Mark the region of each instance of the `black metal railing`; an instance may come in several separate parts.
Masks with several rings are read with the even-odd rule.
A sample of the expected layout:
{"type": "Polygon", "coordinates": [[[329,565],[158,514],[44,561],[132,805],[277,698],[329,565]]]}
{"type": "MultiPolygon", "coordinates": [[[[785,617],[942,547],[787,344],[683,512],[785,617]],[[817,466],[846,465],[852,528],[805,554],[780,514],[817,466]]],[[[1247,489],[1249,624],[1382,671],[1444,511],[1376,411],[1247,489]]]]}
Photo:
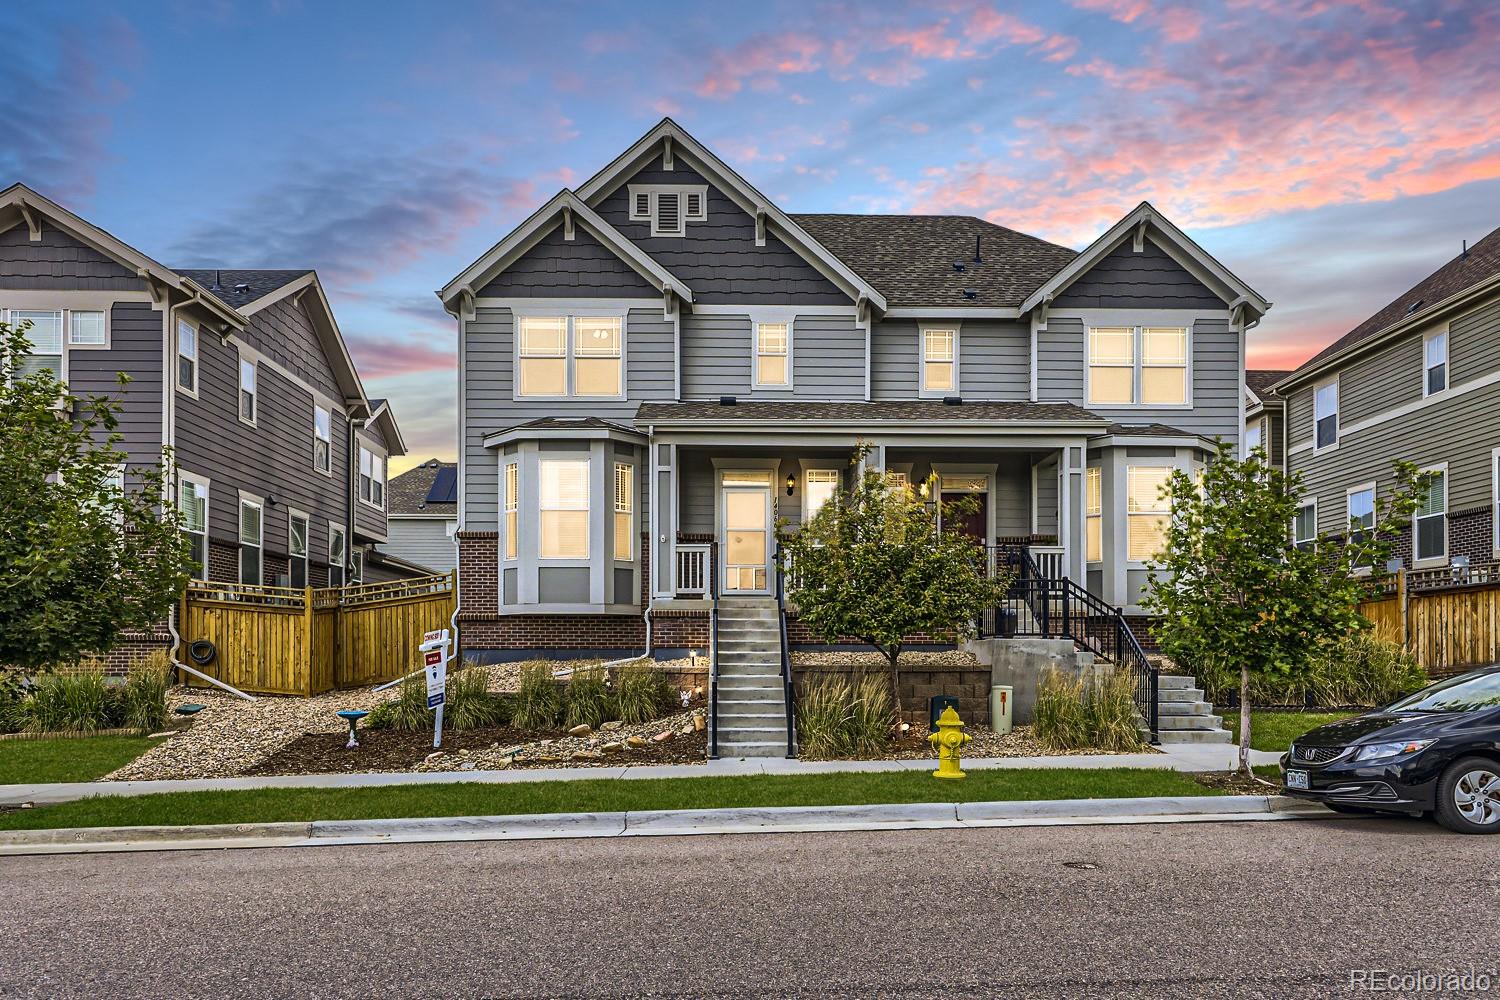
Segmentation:
{"type": "Polygon", "coordinates": [[[709,740],[709,759],[719,760],[719,725],[718,712],[719,690],[718,627],[719,610],[718,575],[716,552],[716,543],[710,541],[709,556],[708,593],[710,604],[710,629],[709,642],[710,674],[709,697],[710,701],[708,722],[709,740]]]}
{"type": "Polygon", "coordinates": [[[796,757],[795,717],[795,704],[786,621],[786,562],[779,544],[775,553],[776,571],[776,592],[780,646],[781,669],[784,691],[787,744],[786,758],[791,759],[796,757]]]}

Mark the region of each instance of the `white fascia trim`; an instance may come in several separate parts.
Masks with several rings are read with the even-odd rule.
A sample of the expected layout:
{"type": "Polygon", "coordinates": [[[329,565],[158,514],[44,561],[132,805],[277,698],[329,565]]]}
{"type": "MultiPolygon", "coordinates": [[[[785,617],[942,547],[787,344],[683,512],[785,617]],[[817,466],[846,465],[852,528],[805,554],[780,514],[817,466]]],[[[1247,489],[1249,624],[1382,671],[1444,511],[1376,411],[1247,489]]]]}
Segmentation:
{"type": "MultiPolygon", "coordinates": [[[[856,307],[852,303],[846,306],[836,305],[769,306],[765,304],[748,303],[744,304],[706,303],[693,305],[690,311],[695,315],[765,315],[771,312],[783,313],[789,316],[833,316],[857,319],[856,307]]],[[[486,298],[479,302],[488,302],[486,298]]]]}
{"type": "Polygon", "coordinates": [[[438,294],[445,305],[450,305],[461,292],[475,293],[477,287],[483,285],[529,249],[559,223],[564,207],[572,211],[576,225],[581,224],[603,244],[661,291],[670,291],[685,302],[693,302],[691,289],[620,233],[570,190],[564,189],[440,290],[438,294]]]}
{"type": "Polygon", "coordinates": [[[1143,222],[1149,222],[1164,239],[1152,239],[1185,267],[1189,260],[1219,287],[1215,291],[1222,295],[1228,290],[1227,302],[1242,297],[1248,306],[1263,315],[1272,305],[1268,302],[1173,224],[1148,202],[1144,202],[1123,218],[1028,297],[1020,306],[1020,313],[1032,312],[1047,297],[1054,296],[1083,274],[1124,240],[1133,236],[1133,230],[1143,222]],[[1175,248],[1182,256],[1172,253],[1175,248]]]}
{"type": "Polygon", "coordinates": [[[1013,307],[978,307],[968,308],[953,306],[906,306],[904,307],[893,307],[883,312],[883,319],[928,319],[937,322],[947,322],[960,323],[966,319],[1018,319],[1023,311],[1013,307]]]}
{"type": "Polygon", "coordinates": [[[1163,436],[1105,435],[1088,439],[1088,450],[1091,452],[1108,448],[1133,446],[1189,448],[1211,454],[1216,448],[1211,440],[1198,435],[1163,436]]]}
{"type": "Polygon", "coordinates": [[[671,139],[674,157],[685,155],[687,161],[753,218],[763,214],[795,248],[801,249],[815,267],[856,299],[862,295],[883,313],[888,306],[881,294],[792,220],[741,176],[668,117],[661,122],[577,189],[577,196],[585,202],[596,204],[613,191],[650,157],[656,144],[664,139],[671,139]]]}
{"type": "Polygon", "coordinates": [[[239,311],[246,316],[250,316],[285,297],[301,291],[309,287],[317,281],[316,272],[310,271],[305,275],[287,283],[240,307],[239,311]]]}
{"type": "Polygon", "coordinates": [[[648,443],[647,434],[623,428],[605,428],[583,425],[576,428],[556,427],[532,428],[522,427],[493,432],[485,436],[482,443],[485,448],[497,448],[513,442],[533,440],[552,440],[575,441],[609,440],[641,446],[648,443]]]}

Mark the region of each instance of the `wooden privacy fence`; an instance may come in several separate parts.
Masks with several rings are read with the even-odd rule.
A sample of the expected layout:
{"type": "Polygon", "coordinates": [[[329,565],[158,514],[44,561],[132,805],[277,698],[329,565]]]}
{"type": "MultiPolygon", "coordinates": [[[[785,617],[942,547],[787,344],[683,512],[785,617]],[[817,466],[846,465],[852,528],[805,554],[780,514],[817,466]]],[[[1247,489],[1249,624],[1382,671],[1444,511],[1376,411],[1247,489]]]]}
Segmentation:
{"type": "Polygon", "coordinates": [[[421,666],[419,647],[424,632],[448,627],[454,609],[455,577],[451,574],[337,588],[299,589],[195,581],[190,584],[183,599],[180,659],[245,692],[260,694],[313,695],[338,687],[360,686],[393,680],[421,666]],[[214,646],[214,659],[205,666],[192,659],[193,643],[205,640],[214,646]]]}
{"type": "Polygon", "coordinates": [[[1399,572],[1359,606],[1360,613],[1372,623],[1376,636],[1406,647],[1432,676],[1442,676],[1500,662],[1500,578],[1481,567],[1459,567],[1434,571],[1399,572]]]}

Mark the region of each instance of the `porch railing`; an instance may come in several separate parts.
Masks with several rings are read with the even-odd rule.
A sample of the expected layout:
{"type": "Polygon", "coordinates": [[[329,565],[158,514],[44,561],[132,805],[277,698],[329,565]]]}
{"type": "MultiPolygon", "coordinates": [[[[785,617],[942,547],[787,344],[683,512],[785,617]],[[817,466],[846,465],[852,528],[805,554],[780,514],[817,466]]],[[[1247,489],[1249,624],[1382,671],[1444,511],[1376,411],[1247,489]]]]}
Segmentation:
{"type": "MultiPolygon", "coordinates": [[[[710,679],[709,696],[710,700],[708,726],[709,736],[709,759],[715,760],[719,759],[719,723],[718,715],[719,697],[719,678],[718,639],[719,619],[718,590],[714,574],[710,570],[707,574],[707,595],[710,600],[710,630],[709,641],[710,679]]],[[[707,552],[705,563],[711,566],[712,543],[703,547],[707,552]]]]}
{"type": "Polygon", "coordinates": [[[780,645],[780,657],[783,686],[787,740],[786,758],[791,759],[796,757],[796,747],[794,697],[789,646],[786,623],[786,602],[785,598],[788,566],[790,566],[790,553],[784,553],[779,544],[775,554],[776,578],[776,592],[780,645]]]}
{"type": "Polygon", "coordinates": [[[1043,576],[1049,578],[1060,579],[1066,576],[1065,551],[1061,546],[1030,545],[1028,549],[1030,555],[1043,576]]]}
{"type": "Polygon", "coordinates": [[[711,545],[707,544],[680,544],[676,545],[676,566],[675,593],[682,595],[692,595],[707,596],[710,590],[712,574],[711,545]]]}

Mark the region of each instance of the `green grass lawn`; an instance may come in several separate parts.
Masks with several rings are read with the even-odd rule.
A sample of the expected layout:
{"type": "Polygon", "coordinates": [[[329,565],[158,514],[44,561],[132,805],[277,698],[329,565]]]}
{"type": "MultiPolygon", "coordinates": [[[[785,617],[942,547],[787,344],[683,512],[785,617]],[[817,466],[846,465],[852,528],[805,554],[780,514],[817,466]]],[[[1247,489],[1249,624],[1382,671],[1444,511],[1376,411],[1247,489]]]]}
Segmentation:
{"type": "Polygon", "coordinates": [[[111,735],[92,737],[38,740],[0,740],[0,784],[18,784],[89,781],[114,771],[142,754],[156,742],[142,737],[111,735]]]}
{"type": "Polygon", "coordinates": [[[135,797],[100,797],[34,809],[0,814],[0,830],[104,826],[210,824],[314,820],[458,816],[667,809],[1064,799],[1219,794],[1185,775],[1164,769],[1058,769],[973,770],[963,781],[940,781],[925,771],[652,779],[595,779],[507,784],[466,783],[345,789],[262,789],[243,791],[175,793],[135,797]]]}
{"type": "MultiPolygon", "coordinates": [[[[1252,710],[1251,743],[1253,749],[1276,752],[1286,752],[1296,738],[1317,727],[1346,718],[1357,713],[1343,712],[1308,712],[1252,710]]],[[[1240,717],[1238,709],[1223,709],[1224,725],[1233,733],[1234,742],[1238,745],[1240,717]]]]}

